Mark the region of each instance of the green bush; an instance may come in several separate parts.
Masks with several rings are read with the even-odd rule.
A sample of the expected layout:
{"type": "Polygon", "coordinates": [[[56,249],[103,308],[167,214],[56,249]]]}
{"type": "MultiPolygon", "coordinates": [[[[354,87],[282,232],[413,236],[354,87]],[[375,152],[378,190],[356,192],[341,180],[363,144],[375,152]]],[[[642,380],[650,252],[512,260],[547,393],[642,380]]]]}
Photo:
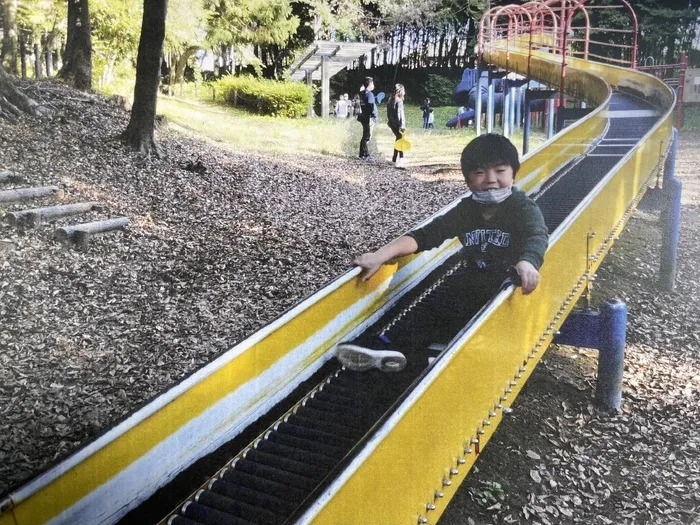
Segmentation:
{"type": "Polygon", "coordinates": [[[258,79],[248,76],[226,76],[213,83],[217,98],[221,97],[228,103],[234,106],[241,106],[261,114],[282,117],[295,118],[305,115],[308,107],[313,101],[313,92],[311,87],[304,83],[298,82],[281,82],[264,79],[258,79]]]}
{"type": "Polygon", "coordinates": [[[439,75],[429,74],[424,88],[426,96],[429,97],[433,106],[445,106],[452,105],[453,97],[453,90],[456,85],[455,81],[449,78],[439,75]]]}

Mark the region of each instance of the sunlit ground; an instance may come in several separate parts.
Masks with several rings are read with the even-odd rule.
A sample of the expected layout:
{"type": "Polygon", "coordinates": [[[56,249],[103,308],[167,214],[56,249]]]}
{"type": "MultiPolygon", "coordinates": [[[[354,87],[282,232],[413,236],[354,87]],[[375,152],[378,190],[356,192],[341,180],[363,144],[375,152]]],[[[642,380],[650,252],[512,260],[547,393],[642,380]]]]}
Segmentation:
{"type": "MultiPolygon", "coordinates": [[[[316,154],[349,157],[357,157],[362,126],[354,119],[325,119],[315,118],[285,119],[255,115],[246,111],[199,99],[161,96],[158,101],[158,113],[166,116],[172,125],[201,136],[224,143],[236,150],[275,154],[279,153],[312,155],[316,154]]],[[[411,149],[406,154],[406,165],[438,165],[457,166],[461,150],[474,136],[474,128],[449,129],[444,125],[448,117],[456,114],[456,108],[440,108],[436,113],[436,129],[423,130],[421,113],[417,106],[408,105],[406,110],[408,127],[406,137],[411,144],[411,149]]],[[[395,138],[386,124],[385,109],[382,105],[380,109],[380,121],[374,128],[371,151],[378,160],[391,160],[395,138]]],[[[534,131],[530,147],[535,147],[544,140],[542,134],[534,131]]],[[[518,130],[511,139],[519,148],[522,143],[522,133],[518,130]]]]}

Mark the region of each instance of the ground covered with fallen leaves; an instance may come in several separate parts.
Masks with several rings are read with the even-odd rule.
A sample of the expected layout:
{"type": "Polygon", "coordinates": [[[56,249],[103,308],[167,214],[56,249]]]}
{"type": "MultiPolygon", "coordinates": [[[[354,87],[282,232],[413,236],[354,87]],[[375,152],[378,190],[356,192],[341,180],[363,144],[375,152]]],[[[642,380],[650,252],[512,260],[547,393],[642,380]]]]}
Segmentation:
{"type": "MultiPolygon", "coordinates": [[[[14,487],[106,429],[157,394],[217,356],[346,269],[351,256],[390,240],[464,191],[459,175],[412,168],[401,172],[384,163],[372,164],[327,156],[273,156],[231,151],[223,144],[200,141],[165,128],[157,135],[168,157],[141,161],[115,138],[128,124],[128,112],[98,96],[84,95],[47,82],[27,86],[28,93],[56,110],[51,121],[24,120],[15,126],[0,122],[0,170],[9,169],[26,180],[17,186],[59,184],[65,191],[64,202],[99,201],[107,207],[84,220],[126,215],[133,219],[127,231],[96,238],[87,251],[72,250],[53,241],[54,227],[72,222],[68,219],[22,232],[0,223],[0,491],[14,487]],[[198,159],[207,170],[202,174],[183,169],[198,159]]],[[[678,286],[673,293],[662,292],[656,284],[660,240],[659,213],[652,205],[637,213],[599,272],[595,301],[618,295],[629,303],[629,320],[623,410],[616,414],[601,413],[593,404],[596,352],[553,345],[517,400],[514,414],[505,420],[442,517],[440,525],[503,523],[669,524],[692,523],[700,514],[700,344],[697,327],[700,293],[695,261],[700,259],[700,193],[695,168],[700,162],[700,136],[682,136],[678,168],[685,185],[678,286]]],[[[4,204],[1,213],[24,207],[4,204]]],[[[53,201],[33,201],[32,207],[53,201]]]]}

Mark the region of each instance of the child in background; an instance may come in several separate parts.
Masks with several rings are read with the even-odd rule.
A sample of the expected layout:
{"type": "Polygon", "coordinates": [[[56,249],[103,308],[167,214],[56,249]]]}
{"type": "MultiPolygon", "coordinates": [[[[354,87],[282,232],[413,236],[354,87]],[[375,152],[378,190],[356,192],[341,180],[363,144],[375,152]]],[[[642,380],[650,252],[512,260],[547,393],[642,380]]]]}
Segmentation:
{"type": "Polygon", "coordinates": [[[343,95],[340,95],[338,100],[336,103],[334,112],[336,118],[347,118],[348,114],[348,110],[347,103],[343,95]]]}
{"type": "Polygon", "coordinates": [[[429,124],[429,120],[432,110],[430,106],[430,99],[426,98],[423,105],[418,108],[423,111],[423,128],[428,130],[429,124]]]}
{"type": "Polygon", "coordinates": [[[353,112],[352,103],[349,99],[349,95],[346,93],[344,94],[343,95],[343,99],[345,102],[347,110],[347,114],[346,117],[349,118],[353,116],[353,112]]]}
{"type": "Polygon", "coordinates": [[[365,253],[352,262],[363,269],[359,279],[365,281],[375,274],[383,264],[393,259],[440,246],[445,240],[456,237],[463,243],[462,262],[458,270],[450,276],[449,288],[458,299],[450,302],[440,301],[428,310],[410,317],[410,329],[396,334],[363,335],[351,342],[338,344],[337,357],[347,369],[361,371],[375,367],[386,372],[401,371],[407,364],[406,352],[413,358],[427,356],[429,347],[436,342],[428,339],[438,332],[452,338],[498,290],[512,267],[521,279],[522,294],[530,294],[539,284],[539,272],[548,244],[548,232],[541,212],[533,200],[512,185],[520,165],[517,150],[507,138],[496,134],[485,134],[474,139],[464,149],[461,156],[461,168],[471,194],[463,198],[456,206],[424,226],[414,230],[372,253],[365,253]]]}
{"type": "Polygon", "coordinates": [[[429,129],[433,129],[435,128],[434,123],[434,113],[433,108],[430,108],[429,113],[428,120],[428,124],[427,128],[429,129]]]}

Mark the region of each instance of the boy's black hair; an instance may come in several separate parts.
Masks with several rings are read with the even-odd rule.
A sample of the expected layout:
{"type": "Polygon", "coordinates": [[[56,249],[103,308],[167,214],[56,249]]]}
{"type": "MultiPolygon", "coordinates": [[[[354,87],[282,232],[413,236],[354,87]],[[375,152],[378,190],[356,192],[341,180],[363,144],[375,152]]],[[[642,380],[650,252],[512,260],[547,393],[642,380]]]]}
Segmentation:
{"type": "Polygon", "coordinates": [[[520,167],[518,152],[516,148],[509,139],[501,135],[489,133],[480,136],[472,140],[464,149],[461,155],[461,166],[462,172],[466,180],[469,174],[478,168],[483,168],[502,163],[510,165],[513,170],[513,176],[515,177],[520,167]]]}
{"type": "Polygon", "coordinates": [[[373,77],[369,76],[366,76],[363,82],[363,85],[366,89],[373,81],[373,77]]]}

